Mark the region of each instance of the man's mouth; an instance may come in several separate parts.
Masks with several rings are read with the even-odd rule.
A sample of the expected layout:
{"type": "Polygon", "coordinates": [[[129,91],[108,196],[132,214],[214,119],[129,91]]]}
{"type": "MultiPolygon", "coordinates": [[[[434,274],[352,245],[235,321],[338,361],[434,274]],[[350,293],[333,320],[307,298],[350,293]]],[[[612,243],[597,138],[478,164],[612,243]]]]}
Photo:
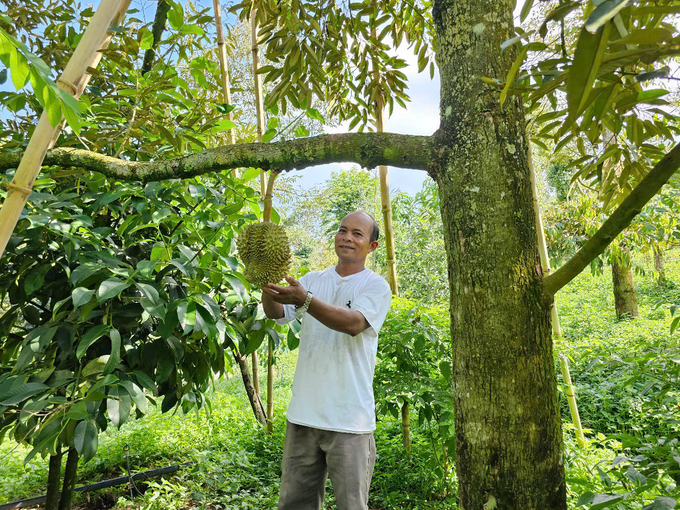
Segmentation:
{"type": "Polygon", "coordinates": [[[354,250],[354,248],[349,246],[343,245],[339,245],[339,248],[345,249],[354,250]]]}

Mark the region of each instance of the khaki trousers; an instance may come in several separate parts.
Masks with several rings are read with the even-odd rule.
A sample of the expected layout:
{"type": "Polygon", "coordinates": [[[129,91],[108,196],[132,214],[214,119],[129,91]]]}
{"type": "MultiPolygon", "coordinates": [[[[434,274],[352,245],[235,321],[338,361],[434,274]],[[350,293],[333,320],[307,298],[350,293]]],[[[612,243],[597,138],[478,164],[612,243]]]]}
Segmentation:
{"type": "Polygon", "coordinates": [[[369,489],[375,463],[376,452],[373,434],[354,434],[322,430],[294,424],[288,422],[287,426],[282,465],[282,476],[278,510],[320,510],[323,504],[327,475],[330,477],[339,510],[367,510],[369,489]]]}

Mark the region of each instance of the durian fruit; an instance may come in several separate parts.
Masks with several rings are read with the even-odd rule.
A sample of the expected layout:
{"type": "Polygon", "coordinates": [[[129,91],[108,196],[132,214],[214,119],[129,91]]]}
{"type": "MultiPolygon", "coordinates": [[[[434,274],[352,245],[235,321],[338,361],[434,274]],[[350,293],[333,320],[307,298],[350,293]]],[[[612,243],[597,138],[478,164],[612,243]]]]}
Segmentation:
{"type": "Polygon", "coordinates": [[[285,230],[278,224],[267,222],[249,224],[240,233],[237,239],[237,247],[238,253],[245,267],[244,277],[254,286],[260,287],[268,283],[278,283],[288,274],[291,263],[291,255],[289,242],[285,230]]]}

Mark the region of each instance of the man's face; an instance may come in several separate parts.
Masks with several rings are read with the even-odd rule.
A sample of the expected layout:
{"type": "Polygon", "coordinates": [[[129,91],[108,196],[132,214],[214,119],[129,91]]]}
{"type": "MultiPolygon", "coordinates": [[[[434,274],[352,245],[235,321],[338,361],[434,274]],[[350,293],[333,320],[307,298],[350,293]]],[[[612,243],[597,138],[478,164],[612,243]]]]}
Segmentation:
{"type": "Polygon", "coordinates": [[[368,254],[375,250],[378,245],[377,241],[370,242],[373,225],[372,219],[359,211],[348,215],[344,218],[335,237],[335,250],[340,261],[347,263],[365,261],[368,254]]]}

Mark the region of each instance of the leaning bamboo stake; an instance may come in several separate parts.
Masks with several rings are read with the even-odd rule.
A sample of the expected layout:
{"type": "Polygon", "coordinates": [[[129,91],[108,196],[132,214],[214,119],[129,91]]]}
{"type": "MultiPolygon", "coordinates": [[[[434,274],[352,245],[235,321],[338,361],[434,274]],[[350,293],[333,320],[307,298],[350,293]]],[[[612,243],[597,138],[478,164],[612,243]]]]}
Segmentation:
{"type": "MultiPolygon", "coordinates": [[[[551,270],[549,257],[547,247],[538,200],[535,174],[531,149],[529,144],[528,159],[528,164],[530,172],[530,176],[532,187],[534,209],[536,218],[536,228],[538,239],[539,252],[542,269],[544,276],[548,276],[551,270]]],[[[553,305],[551,311],[551,321],[553,334],[561,338],[562,334],[556,302],[557,301],[553,301],[553,305]]]]}
{"type": "MultiPolygon", "coordinates": [[[[528,158],[528,165],[529,165],[536,222],[540,260],[544,275],[550,274],[550,265],[546,241],[538,202],[536,181],[531,149],[529,145],[528,158]]],[[[578,445],[584,448],[586,444],[583,432],[574,391],[570,376],[567,359],[563,354],[560,357],[563,376],[567,387],[567,395],[573,424],[576,430],[576,434],[578,445]]],[[[551,312],[551,320],[553,332],[556,336],[561,337],[562,335],[556,303],[554,300],[551,312]]]]}
{"type": "Polygon", "coordinates": [[[561,367],[563,376],[566,386],[566,393],[574,426],[576,430],[576,436],[577,442],[581,448],[585,448],[587,444],[583,431],[580,419],[575,393],[570,374],[567,357],[561,353],[560,358],[563,366],[561,367]]]}
{"type": "MultiPolygon", "coordinates": [[[[40,118],[13,179],[8,186],[8,192],[5,200],[0,209],[0,258],[3,253],[31,192],[34,183],[38,175],[46,153],[54,144],[60,133],[63,124],[52,126],[45,110],[40,118]]],[[[111,0],[100,4],[71,58],[57,81],[58,87],[77,98],[81,95],[90,77],[86,72],[89,67],[95,68],[101,59],[101,51],[107,47],[113,34],[109,30],[111,25],[119,23],[123,19],[131,0],[111,0]]]]}
{"type": "MultiPolygon", "coordinates": [[[[228,65],[225,40],[224,37],[221,8],[219,0],[213,0],[217,36],[218,50],[218,56],[220,61],[221,69],[223,100],[224,103],[231,105],[231,97],[228,65]]],[[[233,128],[228,131],[229,143],[235,145],[235,133],[233,128]]],[[[228,120],[233,121],[233,112],[228,112],[228,120]]]]}
{"type": "MultiPolygon", "coordinates": [[[[270,434],[273,430],[273,386],[274,378],[272,341],[268,342],[268,352],[267,365],[268,369],[267,374],[267,429],[270,434]]],[[[264,201],[264,205],[263,222],[271,222],[271,213],[273,205],[273,200],[272,200],[274,184],[277,174],[273,170],[270,174],[267,185],[264,201]]]]}

